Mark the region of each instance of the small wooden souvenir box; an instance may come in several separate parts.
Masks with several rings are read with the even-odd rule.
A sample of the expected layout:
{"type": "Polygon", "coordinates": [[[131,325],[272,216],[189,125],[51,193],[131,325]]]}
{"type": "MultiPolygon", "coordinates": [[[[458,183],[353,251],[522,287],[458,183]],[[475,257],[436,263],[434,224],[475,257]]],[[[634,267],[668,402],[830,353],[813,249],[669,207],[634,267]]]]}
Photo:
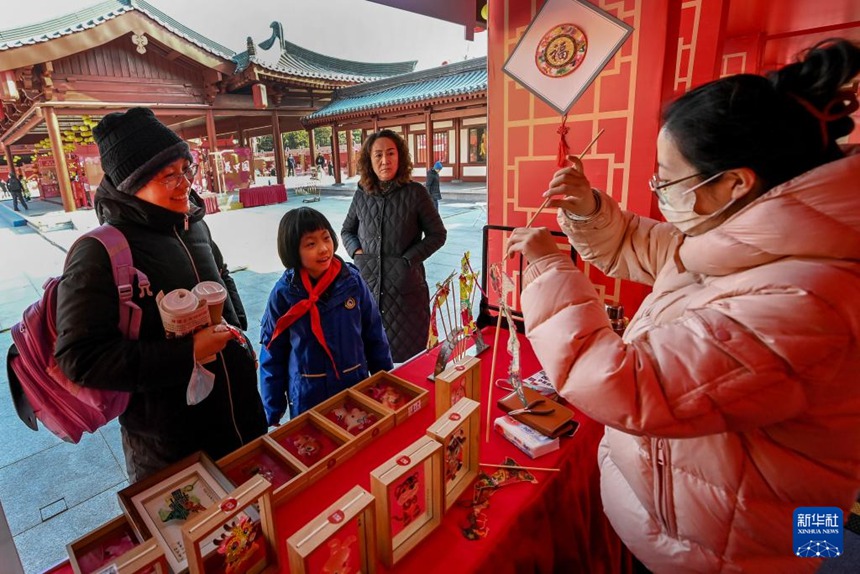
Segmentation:
{"type": "Polygon", "coordinates": [[[399,425],[428,404],[429,398],[429,391],[388,372],[380,371],[354,386],[353,389],[370,397],[387,409],[395,412],[395,424],[399,425]]]}
{"type": "Polygon", "coordinates": [[[189,574],[203,574],[209,572],[245,572],[259,574],[270,574],[278,570],[277,555],[274,544],[274,528],[271,504],[272,485],[262,476],[257,475],[241,485],[216,504],[197,515],[182,526],[182,536],[184,545],[187,550],[189,574]]]}
{"type": "Polygon", "coordinates": [[[312,409],[333,424],[339,427],[354,437],[352,443],[355,449],[359,449],[393,427],[395,423],[394,413],[384,408],[378,403],[362,393],[348,389],[337,394],[312,409]]]}
{"type": "Polygon", "coordinates": [[[239,485],[256,475],[261,475],[273,485],[272,502],[276,505],[286,501],[305,488],[307,482],[306,467],[297,460],[283,447],[268,436],[262,436],[219,460],[217,464],[234,485],[239,485]]]}
{"type": "Polygon", "coordinates": [[[269,433],[269,437],[293,456],[305,469],[306,481],[312,482],[321,475],[347,459],[354,454],[353,436],[330,422],[314,411],[307,411],[269,433]]]}
{"type": "Polygon", "coordinates": [[[391,567],[435,529],[440,524],[443,511],[442,472],[442,445],[428,436],[424,436],[371,472],[371,490],[376,500],[377,528],[377,542],[380,559],[386,566],[391,567]]]}
{"type": "Polygon", "coordinates": [[[436,417],[438,418],[464,396],[479,403],[481,399],[481,360],[475,357],[468,357],[461,361],[451,364],[445,371],[435,376],[435,401],[436,417]]]}
{"type": "Polygon", "coordinates": [[[376,570],[376,542],[374,497],[360,486],[355,487],[287,540],[290,574],[307,574],[325,572],[359,572],[367,574],[374,574],[376,570]]]}
{"type": "Polygon", "coordinates": [[[443,445],[443,475],[445,503],[445,511],[449,509],[457,499],[468,487],[478,473],[480,436],[480,404],[468,398],[462,398],[427,429],[427,434],[443,445]]]}
{"type": "Polygon", "coordinates": [[[113,519],[95,530],[67,545],[71,568],[75,574],[90,574],[101,570],[110,564],[116,562],[118,557],[123,556],[137,548],[140,544],[128,519],[124,515],[113,519]]]}

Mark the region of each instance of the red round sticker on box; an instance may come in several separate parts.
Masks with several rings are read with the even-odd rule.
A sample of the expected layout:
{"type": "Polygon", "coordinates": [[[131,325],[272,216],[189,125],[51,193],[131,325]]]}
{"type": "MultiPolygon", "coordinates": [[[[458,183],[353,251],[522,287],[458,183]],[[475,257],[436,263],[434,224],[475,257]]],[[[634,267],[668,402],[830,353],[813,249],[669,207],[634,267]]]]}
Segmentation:
{"type": "Polygon", "coordinates": [[[463,365],[457,365],[456,367],[455,365],[455,370],[459,371],[463,371],[465,370],[465,366],[463,365]]]}
{"type": "Polygon", "coordinates": [[[328,517],[328,521],[333,524],[339,524],[344,520],[345,516],[342,510],[337,510],[328,517]]]}
{"type": "Polygon", "coordinates": [[[411,458],[405,455],[400,457],[396,461],[398,465],[404,466],[408,466],[411,462],[411,458]]]}
{"type": "Polygon", "coordinates": [[[228,498],[222,502],[220,506],[220,510],[224,512],[229,512],[233,510],[237,507],[237,502],[235,498],[228,498]]]}
{"type": "Polygon", "coordinates": [[[449,415],[449,419],[453,421],[457,421],[461,419],[461,415],[458,413],[451,413],[453,414],[449,415]]]}
{"type": "Polygon", "coordinates": [[[538,44],[535,54],[535,63],[541,73],[549,77],[563,77],[568,75],[578,68],[584,59],[587,51],[587,40],[585,34],[574,24],[566,23],[554,27],[543,36],[538,44]]]}

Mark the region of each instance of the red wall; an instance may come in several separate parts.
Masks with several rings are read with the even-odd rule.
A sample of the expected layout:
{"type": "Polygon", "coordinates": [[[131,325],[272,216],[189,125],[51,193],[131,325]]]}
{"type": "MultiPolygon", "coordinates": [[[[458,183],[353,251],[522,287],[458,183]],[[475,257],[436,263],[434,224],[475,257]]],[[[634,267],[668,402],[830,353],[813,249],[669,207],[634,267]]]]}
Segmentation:
{"type": "MultiPolygon", "coordinates": [[[[646,184],[655,167],[655,145],[661,101],[669,0],[626,0],[591,2],[634,28],[624,45],[569,112],[567,125],[570,129],[568,140],[572,153],[579,154],[601,128],[606,130],[583,161],[585,171],[594,186],[607,192],[626,208],[647,215],[651,210],[651,194],[646,184]]],[[[489,12],[489,90],[488,107],[490,140],[488,157],[489,222],[495,225],[523,226],[541,203],[541,195],[555,171],[560,117],[556,111],[516,83],[500,70],[542,4],[507,0],[491,0],[489,12]]],[[[645,286],[609,279],[588,264],[582,268],[608,302],[624,304],[629,315],[637,308],[648,291],[645,286]]],[[[539,216],[535,224],[558,230],[555,211],[547,210],[539,216]]],[[[501,243],[499,239],[489,250],[490,262],[500,260],[501,243]]],[[[517,275],[511,267],[508,274],[517,275]]]]}

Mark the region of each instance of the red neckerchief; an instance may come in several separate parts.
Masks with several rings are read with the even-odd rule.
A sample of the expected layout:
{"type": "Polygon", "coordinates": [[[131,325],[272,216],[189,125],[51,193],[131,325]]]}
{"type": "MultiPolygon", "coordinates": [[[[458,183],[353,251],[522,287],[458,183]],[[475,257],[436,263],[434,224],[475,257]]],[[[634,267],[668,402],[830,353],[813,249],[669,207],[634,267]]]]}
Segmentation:
{"type": "Polygon", "coordinates": [[[328,269],[320,278],[316,285],[312,285],[307,271],[304,267],[299,270],[302,283],[308,293],[309,297],[293,305],[277,322],[270,341],[267,346],[267,350],[277,337],[285,331],[297,320],[309,311],[312,331],[332,362],[336,377],[340,379],[332,353],[326,343],[321,323],[320,314],[316,304],[319,298],[334,281],[341,269],[342,265],[340,260],[334,256],[328,269]]]}

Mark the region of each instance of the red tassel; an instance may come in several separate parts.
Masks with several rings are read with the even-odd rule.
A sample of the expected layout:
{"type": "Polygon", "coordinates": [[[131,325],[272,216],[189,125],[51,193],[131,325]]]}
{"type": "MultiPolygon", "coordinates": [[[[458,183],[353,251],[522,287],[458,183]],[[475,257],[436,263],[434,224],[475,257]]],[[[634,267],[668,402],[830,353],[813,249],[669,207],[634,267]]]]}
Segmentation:
{"type": "Polygon", "coordinates": [[[565,114],[562,118],[561,124],[557,130],[557,132],[560,136],[557,158],[557,164],[559,168],[565,167],[567,164],[567,157],[570,153],[570,149],[566,139],[566,135],[570,129],[566,125],[567,115],[565,114]]]}

